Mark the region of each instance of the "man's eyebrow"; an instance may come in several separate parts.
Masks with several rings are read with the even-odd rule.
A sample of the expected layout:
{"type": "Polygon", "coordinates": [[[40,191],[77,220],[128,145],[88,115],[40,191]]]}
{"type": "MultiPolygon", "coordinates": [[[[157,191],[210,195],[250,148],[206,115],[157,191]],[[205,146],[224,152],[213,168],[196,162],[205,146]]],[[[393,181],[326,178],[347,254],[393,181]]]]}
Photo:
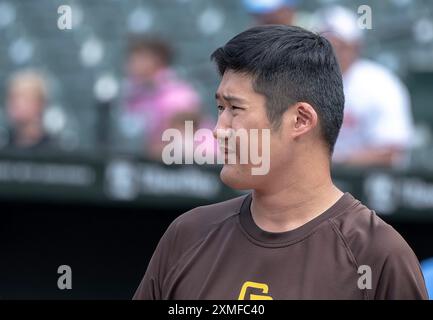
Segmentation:
{"type": "Polygon", "coordinates": [[[246,102],[246,100],[240,97],[235,96],[231,95],[220,95],[219,93],[215,93],[215,99],[219,99],[219,100],[223,99],[229,101],[229,102],[232,101],[237,102],[235,101],[242,103],[246,102]]]}

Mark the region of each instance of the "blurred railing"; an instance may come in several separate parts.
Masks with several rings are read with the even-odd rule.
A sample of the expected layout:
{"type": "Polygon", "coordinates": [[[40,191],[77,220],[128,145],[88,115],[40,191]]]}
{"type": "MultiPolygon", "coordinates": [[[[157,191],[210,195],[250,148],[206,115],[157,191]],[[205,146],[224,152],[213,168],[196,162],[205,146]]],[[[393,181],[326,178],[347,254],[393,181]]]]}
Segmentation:
{"type": "MultiPolygon", "coordinates": [[[[61,153],[51,154],[30,154],[10,153],[0,153],[0,201],[18,201],[71,202],[107,205],[107,204],[168,209],[173,208],[186,210],[193,207],[221,201],[238,196],[247,191],[236,191],[225,186],[219,178],[219,166],[176,165],[170,166],[140,158],[120,155],[102,156],[61,153]]],[[[343,167],[333,167],[333,176],[336,184],[344,191],[349,192],[379,214],[406,220],[433,220],[433,172],[410,170],[397,170],[374,168],[367,169],[343,167]]]]}

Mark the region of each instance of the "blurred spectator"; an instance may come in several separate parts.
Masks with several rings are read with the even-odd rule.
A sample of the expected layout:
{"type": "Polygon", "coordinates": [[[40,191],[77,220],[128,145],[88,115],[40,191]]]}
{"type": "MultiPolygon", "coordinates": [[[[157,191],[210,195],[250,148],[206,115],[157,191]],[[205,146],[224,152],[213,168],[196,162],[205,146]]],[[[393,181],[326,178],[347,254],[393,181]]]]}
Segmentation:
{"type": "Polygon", "coordinates": [[[42,120],[44,110],[48,96],[47,85],[42,75],[36,71],[28,70],[17,72],[11,76],[8,83],[7,92],[6,112],[9,129],[9,138],[6,147],[11,148],[25,150],[32,150],[44,148],[51,146],[52,140],[45,131],[42,120]]]}
{"type": "Polygon", "coordinates": [[[170,66],[172,59],[172,53],[168,45],[160,39],[149,37],[135,37],[130,40],[127,61],[127,81],[124,95],[126,110],[130,115],[140,118],[145,144],[146,154],[155,159],[161,159],[161,151],[164,145],[162,141],[162,134],[165,129],[172,127],[173,121],[177,123],[178,119],[195,120],[194,125],[197,130],[199,123],[203,118],[200,99],[198,93],[186,82],[178,78],[175,72],[170,66]]]}
{"type": "Polygon", "coordinates": [[[257,24],[276,24],[297,25],[296,21],[296,16],[295,14],[296,10],[297,0],[243,0],[244,5],[248,13],[252,15],[255,19],[257,24]]]}
{"type": "Polygon", "coordinates": [[[318,14],[319,29],[332,43],[342,70],[346,103],[343,125],[335,147],[334,158],[335,163],[344,163],[349,165],[374,166],[391,166],[400,162],[410,146],[413,127],[409,94],[403,83],[389,70],[383,66],[369,60],[360,58],[363,35],[358,23],[356,14],[342,7],[337,6],[326,9],[318,14]]]}

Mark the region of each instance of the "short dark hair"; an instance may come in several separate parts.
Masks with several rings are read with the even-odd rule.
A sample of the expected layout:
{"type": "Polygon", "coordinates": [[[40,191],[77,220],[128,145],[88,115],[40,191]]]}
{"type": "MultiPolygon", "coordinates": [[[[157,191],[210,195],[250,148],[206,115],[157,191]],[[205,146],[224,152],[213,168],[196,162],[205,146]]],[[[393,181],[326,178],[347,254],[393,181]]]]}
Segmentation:
{"type": "Polygon", "coordinates": [[[227,69],[253,76],[253,85],[255,91],[265,96],[266,100],[267,115],[274,128],[278,128],[281,123],[282,116],[289,106],[296,102],[306,102],[312,105],[318,114],[320,128],[324,139],[328,146],[331,155],[343,120],[344,104],[344,96],[341,72],[330,42],[322,36],[299,27],[282,25],[266,25],[251,28],[237,35],[224,45],[213,52],[210,58],[216,62],[221,77],[227,69]]]}
{"type": "Polygon", "coordinates": [[[168,65],[172,62],[173,56],[172,48],[163,39],[153,35],[138,35],[134,34],[129,36],[128,47],[128,54],[131,55],[131,54],[145,52],[145,51],[150,52],[156,55],[160,58],[163,63],[168,65]]]}

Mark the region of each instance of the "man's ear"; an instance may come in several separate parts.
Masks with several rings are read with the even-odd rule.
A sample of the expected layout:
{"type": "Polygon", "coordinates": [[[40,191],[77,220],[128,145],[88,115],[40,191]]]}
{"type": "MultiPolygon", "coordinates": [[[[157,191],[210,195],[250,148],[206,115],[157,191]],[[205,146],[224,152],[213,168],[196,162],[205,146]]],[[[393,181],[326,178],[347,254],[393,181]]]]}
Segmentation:
{"type": "Polygon", "coordinates": [[[312,130],[317,126],[318,122],[318,117],[317,113],[313,107],[309,103],[303,102],[298,102],[291,107],[292,112],[292,121],[293,119],[292,128],[292,134],[294,137],[298,137],[312,130]]]}

